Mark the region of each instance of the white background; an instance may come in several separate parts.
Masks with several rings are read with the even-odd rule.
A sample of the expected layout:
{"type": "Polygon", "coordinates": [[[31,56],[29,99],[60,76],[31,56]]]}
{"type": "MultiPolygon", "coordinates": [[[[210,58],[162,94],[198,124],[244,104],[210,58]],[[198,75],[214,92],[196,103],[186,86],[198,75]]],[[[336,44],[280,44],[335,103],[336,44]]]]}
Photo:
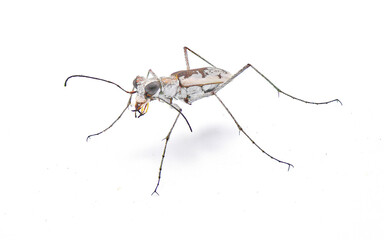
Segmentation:
{"type": "MultiPolygon", "coordinates": [[[[384,52],[383,9],[379,1],[197,1],[62,1],[3,1],[0,5],[1,142],[0,161],[0,239],[293,239],[382,239],[384,222],[384,161],[382,101],[384,52]],[[158,102],[150,104],[148,114],[137,120],[130,111],[109,131],[86,142],[86,136],[103,129],[117,117],[127,102],[129,96],[110,84],[85,79],[74,79],[64,88],[64,79],[73,74],[83,74],[109,79],[130,90],[135,75],[145,75],[150,67],[161,77],[185,68],[182,46],[189,47],[217,66],[234,73],[249,62],[253,64],[283,90],[297,97],[314,101],[322,101],[338,98],[343,102],[317,106],[301,103],[277,93],[270,85],[250,69],[220,92],[221,97],[250,136],[271,155],[292,163],[295,167],[288,172],[287,167],[272,160],[258,150],[238,130],[224,109],[213,97],[198,101],[191,106],[179,103],[195,131],[190,133],[184,121],[179,121],[169,142],[158,196],[150,196],[155,186],[165,137],[176,115],[172,109],[158,102]]],[[[207,66],[201,60],[191,56],[191,67],[207,66]]]]}

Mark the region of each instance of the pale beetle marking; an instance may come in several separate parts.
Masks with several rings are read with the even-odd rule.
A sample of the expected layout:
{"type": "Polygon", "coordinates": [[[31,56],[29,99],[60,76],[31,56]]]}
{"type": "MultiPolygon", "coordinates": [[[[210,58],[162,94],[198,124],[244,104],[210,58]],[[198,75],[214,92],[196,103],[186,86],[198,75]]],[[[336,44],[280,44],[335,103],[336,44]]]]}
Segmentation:
{"type": "Polygon", "coordinates": [[[169,139],[176,123],[180,115],[184,118],[190,130],[192,129],[188,121],[182,112],[181,108],[173,102],[173,99],[181,100],[188,104],[190,104],[200,99],[214,95],[225,109],[233,120],[238,128],[251,142],[255,146],[266,155],[277,162],[288,165],[288,170],[294,166],[290,163],[277,159],[262,149],[243,129],[223,102],[218,96],[217,92],[224,87],[247,69],[251,68],[259,74],[270,84],[274,87],[277,92],[285,95],[291,98],[305,103],[318,105],[323,104],[327,104],[333,102],[337,102],[341,103],[338,99],[322,102],[313,102],[304,100],[293,96],[282,91],[251,64],[246,65],[236,73],[232,75],[228,72],[222,69],[218,68],[190,49],[184,46],[184,53],[187,69],[173,73],[168,77],[157,77],[153,71],[149,70],[146,77],[138,76],[133,80],[133,91],[127,91],[119,85],[113,82],[104,79],[82,75],[73,75],[67,78],[64,85],[65,87],[70,78],[79,77],[87,78],[106,82],[114,85],[130,95],[127,105],[117,118],[105,129],[97,133],[88,136],[87,141],[90,137],[98,135],[106,131],[114,125],[131,105],[134,105],[135,117],[142,117],[148,110],[149,101],[158,100],[167,104],[178,112],[175,120],[165,139],[165,143],[161,159],[156,187],[152,194],[157,193],[160,182],[163,164],[169,139]],[[188,51],[192,53],[207,63],[210,67],[199,68],[195,69],[190,69],[188,57],[188,51]],[[133,104],[132,102],[132,95],[137,94],[133,104]]]}

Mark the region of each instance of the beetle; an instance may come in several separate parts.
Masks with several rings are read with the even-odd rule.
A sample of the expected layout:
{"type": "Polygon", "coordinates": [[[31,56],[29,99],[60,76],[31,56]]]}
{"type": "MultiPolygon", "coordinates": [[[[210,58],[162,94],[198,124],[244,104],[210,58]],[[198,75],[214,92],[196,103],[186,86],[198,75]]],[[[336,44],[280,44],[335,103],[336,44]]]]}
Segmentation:
{"type": "Polygon", "coordinates": [[[295,97],[283,91],[252,65],[248,63],[242,68],[234,74],[230,74],[228,71],[218,68],[189,48],[184,46],[184,54],[186,65],[186,70],[177,71],[166,77],[158,77],[150,68],[146,77],[142,76],[137,76],[133,81],[133,90],[127,91],[119,85],[111,81],[99,78],[83,75],[73,75],[68,77],[65,81],[64,86],[66,86],[70,78],[86,78],[106,82],[114,85],[126,93],[130,95],[127,105],[114,122],[102,131],[88,136],[87,140],[91,137],[98,135],[106,131],[114,125],[132,104],[134,107],[135,117],[139,118],[147,113],[149,103],[154,100],[158,100],[167,104],[178,112],[177,116],[173,124],[166,137],[160,164],[157,183],[152,195],[156,193],[160,183],[163,164],[168,143],[173,130],[180,116],[184,118],[191,132],[192,132],[191,126],[180,108],[173,100],[180,100],[190,105],[196,101],[206,97],[215,96],[225,109],[233,120],[238,128],[251,142],[255,146],[266,155],[272,159],[288,166],[288,170],[294,166],[290,163],[278,159],[274,157],[261,148],[243,129],[230,111],[216,93],[223,88],[247,69],[253,69],[279,93],[285,95],[295,100],[309,104],[321,105],[322,104],[328,104],[332,102],[339,102],[342,106],[342,102],[338,99],[322,102],[312,102],[295,97]],[[189,64],[188,53],[189,51],[207,63],[209,67],[191,69],[189,64]],[[133,104],[132,97],[136,93],[136,97],[133,104]]]}

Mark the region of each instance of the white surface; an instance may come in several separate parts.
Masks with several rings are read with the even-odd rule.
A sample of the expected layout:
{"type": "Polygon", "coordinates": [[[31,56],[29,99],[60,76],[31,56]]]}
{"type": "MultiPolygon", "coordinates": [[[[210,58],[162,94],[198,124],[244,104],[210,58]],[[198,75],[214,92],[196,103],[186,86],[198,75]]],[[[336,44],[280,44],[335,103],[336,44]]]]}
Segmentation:
{"type": "MultiPolygon", "coordinates": [[[[1,45],[1,79],[0,224],[0,239],[310,239],[382,239],[384,222],[384,163],[382,102],[384,41],[382,28],[383,16],[380,1],[239,1],[227,3],[220,1],[135,1],[131,4],[120,1],[66,1],[59,4],[52,1],[8,1],[0,3],[1,45]],[[114,120],[125,106],[128,96],[113,86],[92,80],[74,79],[64,88],[64,79],[73,74],[83,74],[109,79],[129,88],[136,75],[145,75],[149,67],[160,77],[185,68],[182,46],[189,47],[219,67],[234,73],[248,62],[253,64],[283,90],[297,97],[317,101],[340,98],[344,105],[311,106],[280,95],[251,69],[220,92],[221,97],[248,133],[270,154],[295,165],[291,171],[265,156],[242,135],[216,99],[210,98],[195,102],[191,107],[180,103],[194,130],[191,134],[181,118],[169,143],[159,192],[161,197],[149,196],[155,186],[165,136],[177,113],[162,103],[150,103],[148,115],[136,120],[129,111],[110,131],[85,142],[86,136],[101,130],[114,120]]],[[[191,67],[205,67],[204,63],[191,55],[191,67]]]]}

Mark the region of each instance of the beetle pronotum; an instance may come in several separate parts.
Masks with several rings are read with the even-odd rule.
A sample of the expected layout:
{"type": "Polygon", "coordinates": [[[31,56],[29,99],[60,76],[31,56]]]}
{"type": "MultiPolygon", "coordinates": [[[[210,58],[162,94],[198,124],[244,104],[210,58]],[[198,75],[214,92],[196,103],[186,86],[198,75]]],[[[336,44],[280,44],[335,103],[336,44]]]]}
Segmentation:
{"type": "Polygon", "coordinates": [[[113,82],[104,79],[82,75],[72,75],[65,80],[64,86],[67,86],[68,80],[75,77],[79,77],[102,81],[112,84],[130,95],[127,105],[115,121],[102,131],[88,136],[87,140],[91,137],[101,134],[111,128],[131,105],[132,101],[132,95],[136,94],[134,106],[135,117],[141,117],[147,112],[149,102],[153,100],[158,100],[167,104],[177,111],[178,113],[174,122],[166,137],[160,164],[157,183],[155,188],[152,194],[156,193],[160,183],[163,164],[168,143],[173,130],[180,116],[184,118],[190,130],[192,129],[187,119],[182,112],[182,109],[174,103],[173,99],[182,100],[186,103],[190,104],[204,97],[215,96],[225,109],[233,120],[238,128],[251,142],[255,146],[266,155],[277,162],[288,165],[288,170],[294,166],[290,163],[277,159],[265,151],[246,133],[220,98],[218,97],[217,92],[228,84],[247,69],[250,68],[254,70],[280,93],[285,95],[293,99],[306,103],[319,105],[334,102],[338,102],[342,104],[340,100],[336,99],[323,102],[313,102],[304,100],[293,96],[281,90],[250,63],[246,65],[233,75],[226,71],[216,67],[198,54],[187,47],[184,47],[184,53],[187,69],[175,72],[168,77],[158,77],[150,68],[146,77],[138,76],[133,80],[133,87],[132,91],[127,91],[119,85],[113,82]],[[210,67],[190,69],[188,55],[188,51],[192,53],[207,63],[210,67]]]}

